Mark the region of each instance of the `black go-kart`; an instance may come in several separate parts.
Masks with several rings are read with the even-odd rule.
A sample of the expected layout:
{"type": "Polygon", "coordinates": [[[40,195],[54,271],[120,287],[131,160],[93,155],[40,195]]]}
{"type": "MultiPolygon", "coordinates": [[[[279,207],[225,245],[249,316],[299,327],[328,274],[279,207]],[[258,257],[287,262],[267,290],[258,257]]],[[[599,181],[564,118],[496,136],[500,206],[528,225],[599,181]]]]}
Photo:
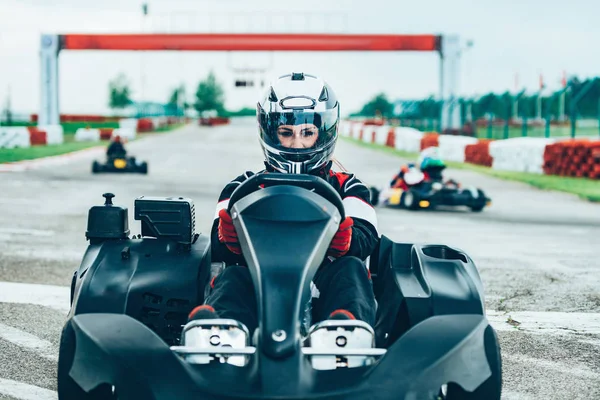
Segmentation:
{"type": "Polygon", "coordinates": [[[94,160],[92,164],[92,173],[135,173],[148,174],[148,165],[146,161],[138,162],[135,157],[122,154],[114,155],[107,156],[106,162],[104,163],[94,160]]]}
{"type": "Polygon", "coordinates": [[[128,209],[111,204],[112,194],[105,194],[106,204],[90,208],[86,235],[90,242],[79,269],[72,276],[71,309],[62,332],[58,366],[58,392],[60,400],[119,399],[423,399],[500,399],[502,383],[501,356],[496,333],[486,318],[482,283],[472,259],[460,250],[443,245],[397,244],[383,235],[369,262],[378,304],[376,327],[358,321],[322,321],[303,331],[302,315],[310,295],[309,285],[345,213],[339,194],[323,179],[307,175],[257,174],[241,184],[231,197],[229,207],[256,290],[260,324],[253,335],[239,321],[224,319],[186,321],[188,312],[203,301],[208,283],[224,266],[211,262],[209,237],[194,233],[194,204],[188,198],[136,198],[134,206],[135,220],[141,221],[141,235],[129,238],[128,209]]]}
{"type": "Polygon", "coordinates": [[[491,200],[481,189],[473,187],[461,187],[459,183],[453,180],[443,181],[440,169],[426,178],[424,174],[419,172],[406,173],[404,178],[399,187],[391,187],[381,190],[375,187],[369,187],[372,205],[381,205],[391,207],[397,207],[411,210],[434,209],[440,206],[458,207],[463,206],[469,208],[474,212],[480,212],[487,206],[491,206],[491,200]]]}

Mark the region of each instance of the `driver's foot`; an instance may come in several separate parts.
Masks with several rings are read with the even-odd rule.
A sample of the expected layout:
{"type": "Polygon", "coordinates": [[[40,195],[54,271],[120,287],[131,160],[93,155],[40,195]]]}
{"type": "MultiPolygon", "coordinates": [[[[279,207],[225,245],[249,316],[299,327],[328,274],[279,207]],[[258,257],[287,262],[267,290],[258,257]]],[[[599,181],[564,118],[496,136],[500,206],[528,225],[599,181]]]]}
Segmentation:
{"type": "Polygon", "coordinates": [[[355,316],[350,312],[346,310],[342,309],[339,309],[334,311],[330,314],[328,319],[331,320],[356,320],[355,316]]]}
{"type": "Polygon", "coordinates": [[[194,320],[211,319],[215,319],[219,318],[218,315],[212,306],[208,305],[201,305],[196,307],[189,313],[188,318],[188,322],[194,320]]]}

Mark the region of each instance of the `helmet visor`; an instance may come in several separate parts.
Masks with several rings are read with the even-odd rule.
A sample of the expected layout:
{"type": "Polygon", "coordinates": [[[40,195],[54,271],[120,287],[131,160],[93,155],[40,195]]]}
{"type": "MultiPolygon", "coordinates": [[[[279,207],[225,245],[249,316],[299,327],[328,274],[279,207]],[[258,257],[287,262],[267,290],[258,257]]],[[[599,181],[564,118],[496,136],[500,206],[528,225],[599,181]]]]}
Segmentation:
{"type": "Polygon", "coordinates": [[[298,110],[283,112],[273,112],[267,113],[263,111],[259,114],[262,140],[269,146],[281,151],[299,154],[310,153],[327,146],[337,139],[337,124],[339,112],[337,108],[317,112],[310,110],[298,110]]]}

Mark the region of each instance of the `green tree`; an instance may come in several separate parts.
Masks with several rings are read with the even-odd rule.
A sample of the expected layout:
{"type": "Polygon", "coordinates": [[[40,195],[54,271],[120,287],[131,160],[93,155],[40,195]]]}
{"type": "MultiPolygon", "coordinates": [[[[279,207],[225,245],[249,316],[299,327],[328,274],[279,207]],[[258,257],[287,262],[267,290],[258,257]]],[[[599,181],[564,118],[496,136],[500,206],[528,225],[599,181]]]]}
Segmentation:
{"type": "Polygon", "coordinates": [[[130,84],[126,76],[121,73],[114,79],[109,82],[109,107],[112,109],[121,109],[126,107],[132,103],[131,96],[130,84]]]}
{"type": "Polygon", "coordinates": [[[196,93],[196,101],[193,107],[200,113],[209,110],[217,110],[220,116],[224,111],[224,92],[221,84],[217,80],[212,70],[210,72],[206,79],[199,83],[196,93]]]}
{"type": "Polygon", "coordinates": [[[183,84],[181,84],[181,85],[172,90],[168,103],[170,105],[179,107],[184,108],[186,104],[185,97],[185,88],[183,84]]]}
{"type": "Polygon", "coordinates": [[[373,116],[380,115],[384,117],[391,116],[393,111],[393,104],[388,101],[387,96],[383,93],[379,93],[371,99],[368,103],[364,105],[360,113],[359,114],[363,116],[373,116]]]}

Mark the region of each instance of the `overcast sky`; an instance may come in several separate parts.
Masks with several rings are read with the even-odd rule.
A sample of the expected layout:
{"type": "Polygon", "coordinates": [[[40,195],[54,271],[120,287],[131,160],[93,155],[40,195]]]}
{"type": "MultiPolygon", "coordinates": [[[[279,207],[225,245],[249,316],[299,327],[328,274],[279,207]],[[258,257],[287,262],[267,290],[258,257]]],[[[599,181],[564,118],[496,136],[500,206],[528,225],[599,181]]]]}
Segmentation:
{"type": "MultiPolygon", "coordinates": [[[[600,33],[597,17],[600,13],[600,2],[592,0],[453,0],[387,0],[289,1],[281,2],[262,0],[149,0],[149,15],[144,23],[141,14],[141,0],[0,0],[0,104],[3,108],[9,87],[14,112],[37,112],[40,103],[39,38],[41,33],[112,33],[155,32],[270,32],[393,33],[458,34],[465,40],[473,40],[473,47],[463,56],[461,92],[469,96],[494,91],[514,90],[516,73],[519,85],[536,91],[541,72],[551,89],[558,88],[563,70],[582,77],[600,75],[600,53],[596,48],[600,33]]],[[[232,109],[255,105],[257,89],[234,89],[235,67],[267,67],[266,80],[286,72],[302,70],[323,76],[337,92],[344,113],[355,111],[377,92],[384,92],[391,98],[419,98],[437,93],[439,85],[439,61],[435,53],[368,52],[304,53],[145,52],[65,51],[60,54],[60,106],[63,113],[108,113],[108,81],[122,71],[131,79],[134,98],[165,102],[176,85],[184,82],[190,98],[199,82],[212,68],[226,88],[226,106],[232,109]],[[143,75],[147,84],[141,85],[143,75]]]]}

